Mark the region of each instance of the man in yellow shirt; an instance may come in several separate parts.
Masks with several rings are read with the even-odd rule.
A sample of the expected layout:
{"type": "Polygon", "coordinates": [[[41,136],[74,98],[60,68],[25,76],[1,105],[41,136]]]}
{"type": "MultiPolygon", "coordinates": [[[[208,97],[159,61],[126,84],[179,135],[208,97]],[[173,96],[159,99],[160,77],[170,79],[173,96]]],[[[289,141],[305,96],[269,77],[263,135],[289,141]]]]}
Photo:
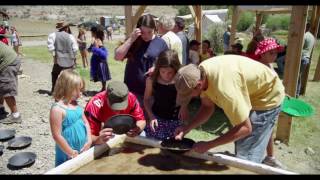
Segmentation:
{"type": "Polygon", "coordinates": [[[266,66],[247,57],[236,55],[224,55],[214,57],[201,63],[198,67],[192,64],[182,67],[178,72],[175,78],[175,83],[178,94],[176,102],[182,106],[187,106],[192,97],[201,96],[201,106],[190,124],[176,128],[175,139],[180,139],[192,129],[206,122],[213,113],[216,105],[223,109],[223,110],[233,126],[227,133],[213,140],[205,142],[204,141],[196,143],[193,147],[194,151],[202,153],[220,145],[235,141],[235,148],[237,157],[259,163],[261,163],[264,157],[265,150],[272,132],[273,127],[280,112],[280,107],[285,95],[284,88],[279,78],[266,66]]]}

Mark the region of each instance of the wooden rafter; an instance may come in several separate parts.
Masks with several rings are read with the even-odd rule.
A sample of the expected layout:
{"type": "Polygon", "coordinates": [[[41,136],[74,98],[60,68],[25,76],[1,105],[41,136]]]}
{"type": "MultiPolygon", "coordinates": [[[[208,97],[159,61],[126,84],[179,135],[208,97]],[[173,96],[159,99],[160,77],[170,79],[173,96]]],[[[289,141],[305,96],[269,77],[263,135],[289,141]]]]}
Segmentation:
{"type": "Polygon", "coordinates": [[[229,49],[230,49],[232,44],[234,43],[236,35],[236,27],[239,19],[240,11],[238,10],[238,6],[234,6],[233,9],[232,17],[231,32],[229,44],[229,49]]]}
{"type": "Polygon", "coordinates": [[[139,18],[143,13],[147,6],[140,6],[133,17],[132,18],[132,24],[134,27],[135,23],[136,25],[139,18]]]}
{"type": "MultiPolygon", "coordinates": [[[[318,31],[320,30],[318,30],[320,18],[320,6],[317,6],[317,12],[315,17],[316,17],[314,25],[314,27],[311,27],[311,29],[314,33],[315,31],[315,36],[316,38],[318,33],[319,33],[318,31]]],[[[313,81],[320,81],[320,54],[319,56],[315,72],[313,79],[313,81]]]]}

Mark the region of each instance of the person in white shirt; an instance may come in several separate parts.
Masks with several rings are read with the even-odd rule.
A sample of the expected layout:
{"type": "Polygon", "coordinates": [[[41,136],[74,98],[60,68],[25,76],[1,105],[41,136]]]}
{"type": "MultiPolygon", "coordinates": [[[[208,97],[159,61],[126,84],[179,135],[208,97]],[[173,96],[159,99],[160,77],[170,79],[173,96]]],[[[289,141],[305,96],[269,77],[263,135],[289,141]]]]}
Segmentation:
{"type": "Polygon", "coordinates": [[[172,30],[173,30],[175,26],[175,22],[174,17],[166,15],[164,15],[159,18],[158,28],[158,32],[163,40],[165,41],[169,49],[174,50],[178,53],[179,60],[182,65],[183,53],[183,48],[182,43],[180,39],[172,30]]]}
{"type": "Polygon", "coordinates": [[[52,71],[52,84],[51,93],[53,92],[56,80],[58,76],[62,70],[67,69],[73,68],[76,63],[76,53],[78,50],[78,45],[76,40],[72,34],[70,29],[69,24],[66,23],[62,21],[62,22],[57,23],[56,27],[58,31],[56,32],[51,33],[48,37],[47,44],[48,49],[52,54],[54,62],[54,65],[52,71]]]}
{"type": "Polygon", "coordinates": [[[190,40],[189,46],[190,50],[189,51],[189,62],[193,64],[198,65],[200,61],[200,56],[199,51],[200,45],[201,43],[196,40],[192,40],[191,42],[190,40]]]}

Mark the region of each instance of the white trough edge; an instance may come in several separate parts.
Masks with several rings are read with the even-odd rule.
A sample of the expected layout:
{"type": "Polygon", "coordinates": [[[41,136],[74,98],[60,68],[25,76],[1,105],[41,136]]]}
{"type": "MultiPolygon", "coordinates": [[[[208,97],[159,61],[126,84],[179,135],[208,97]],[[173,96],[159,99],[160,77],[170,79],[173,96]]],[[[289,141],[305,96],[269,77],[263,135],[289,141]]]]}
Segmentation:
{"type": "Polygon", "coordinates": [[[104,152],[108,149],[108,147],[112,148],[118,145],[119,144],[124,142],[126,135],[115,135],[113,138],[106,142],[106,144],[98,145],[92,147],[88,150],[80,154],[76,157],[67,161],[60,165],[52,169],[45,173],[46,174],[69,174],[74,171],[87,164],[94,160],[95,153],[100,154],[104,152]],[[95,151],[94,153],[95,149],[96,147],[96,153],[95,151]]]}

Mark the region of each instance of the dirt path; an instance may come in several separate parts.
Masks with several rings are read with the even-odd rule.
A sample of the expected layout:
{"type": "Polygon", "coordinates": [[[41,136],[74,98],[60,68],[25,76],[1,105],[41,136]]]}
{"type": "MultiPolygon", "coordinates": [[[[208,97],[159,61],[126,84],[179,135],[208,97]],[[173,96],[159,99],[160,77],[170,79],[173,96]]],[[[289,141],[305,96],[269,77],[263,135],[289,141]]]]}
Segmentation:
{"type": "MultiPolygon", "coordinates": [[[[47,95],[45,92],[50,90],[51,86],[51,73],[52,64],[45,64],[29,59],[23,59],[22,68],[23,66],[23,76],[19,76],[19,83],[18,90],[19,94],[17,100],[18,108],[22,115],[22,124],[16,124],[6,125],[0,124],[0,129],[16,129],[16,137],[21,136],[30,136],[33,140],[31,145],[25,149],[19,150],[11,150],[7,149],[7,142],[0,142],[5,147],[3,155],[0,158],[0,174],[41,174],[46,172],[54,167],[55,153],[55,144],[51,134],[49,122],[49,110],[53,102],[52,97],[47,95]],[[16,153],[21,152],[27,152],[29,151],[36,153],[37,157],[36,162],[30,167],[17,170],[11,170],[7,167],[8,159],[16,153]]],[[[316,158],[318,150],[312,150],[317,153],[307,152],[304,150],[308,147],[303,147],[293,144],[289,146],[282,144],[274,145],[275,149],[275,154],[283,164],[287,166],[288,170],[304,174],[316,174],[320,173],[320,165],[319,158],[316,158]]],[[[233,143],[213,149],[216,152],[221,152],[228,151],[232,153],[234,152],[234,148],[233,143]]],[[[88,91],[95,91],[99,89],[99,84],[94,84],[89,81],[87,88],[88,91]]],[[[89,97],[81,97],[79,103],[84,106],[89,97]]]]}

